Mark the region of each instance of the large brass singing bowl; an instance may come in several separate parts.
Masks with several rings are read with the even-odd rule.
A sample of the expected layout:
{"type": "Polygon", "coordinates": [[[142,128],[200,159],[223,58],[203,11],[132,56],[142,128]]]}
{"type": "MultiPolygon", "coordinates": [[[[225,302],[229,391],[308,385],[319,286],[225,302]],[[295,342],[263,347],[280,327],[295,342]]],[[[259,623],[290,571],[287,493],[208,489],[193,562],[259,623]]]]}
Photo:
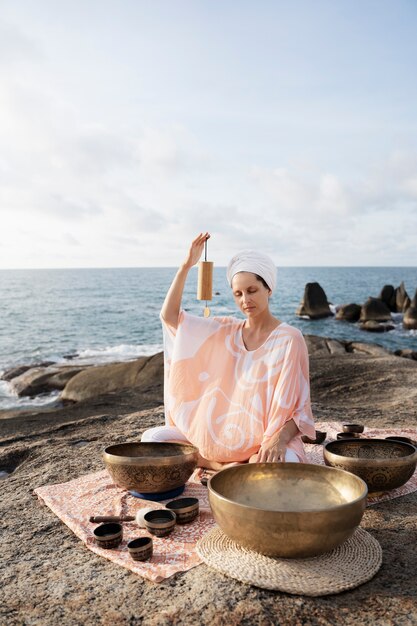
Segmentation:
{"type": "Polygon", "coordinates": [[[323,450],[324,461],[328,465],[346,470],[362,478],[367,484],[370,493],[390,490],[404,485],[411,477],[415,471],[417,460],[417,450],[413,445],[393,440],[379,439],[354,439],[333,441],[326,444],[323,450]]]}
{"type": "Polygon", "coordinates": [[[112,445],[106,448],[103,455],[105,465],[114,483],[127,490],[133,490],[142,493],[159,493],[167,491],[183,486],[196,468],[198,460],[198,450],[194,446],[183,444],[165,443],[137,442],[112,445]]]}
{"type": "Polygon", "coordinates": [[[210,505],[216,521],[226,535],[241,545],[266,555],[290,558],[302,558],[315,556],[332,550],[351,536],[360,522],[366,505],[367,487],[361,479],[347,472],[323,466],[298,463],[264,463],[243,465],[225,469],[213,476],[208,483],[210,505]]]}

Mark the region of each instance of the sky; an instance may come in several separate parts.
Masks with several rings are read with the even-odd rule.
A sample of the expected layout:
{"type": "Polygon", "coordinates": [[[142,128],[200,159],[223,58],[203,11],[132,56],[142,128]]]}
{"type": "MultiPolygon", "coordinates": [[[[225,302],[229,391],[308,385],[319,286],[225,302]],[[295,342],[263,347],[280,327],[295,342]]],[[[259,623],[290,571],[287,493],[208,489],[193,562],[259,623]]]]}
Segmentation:
{"type": "Polygon", "coordinates": [[[278,266],[417,266],[417,2],[413,0],[66,0],[3,0],[0,4],[0,268],[128,267],[174,266],[182,262],[192,238],[202,231],[210,231],[209,259],[222,266],[241,248],[259,249],[270,254],[278,266]]]}

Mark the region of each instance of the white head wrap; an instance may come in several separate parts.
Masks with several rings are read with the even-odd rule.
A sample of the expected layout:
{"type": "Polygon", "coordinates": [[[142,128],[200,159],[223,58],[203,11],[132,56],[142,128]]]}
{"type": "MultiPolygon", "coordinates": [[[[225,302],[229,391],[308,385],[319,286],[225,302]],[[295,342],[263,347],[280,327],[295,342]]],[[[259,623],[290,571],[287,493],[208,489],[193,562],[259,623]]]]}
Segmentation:
{"type": "Polygon", "coordinates": [[[232,280],[235,274],[239,272],[250,272],[261,276],[272,291],[274,291],[277,283],[277,272],[276,267],[271,258],[264,254],[253,250],[244,250],[233,256],[228,265],[227,270],[227,279],[231,287],[232,285],[232,280]]]}

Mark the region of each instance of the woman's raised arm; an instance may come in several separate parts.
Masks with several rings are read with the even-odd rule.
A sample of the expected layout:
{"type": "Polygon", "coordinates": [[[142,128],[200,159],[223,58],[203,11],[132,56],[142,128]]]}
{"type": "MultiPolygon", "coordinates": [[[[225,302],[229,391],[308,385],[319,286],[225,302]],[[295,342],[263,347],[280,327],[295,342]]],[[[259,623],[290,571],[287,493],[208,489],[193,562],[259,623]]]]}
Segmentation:
{"type": "Polygon", "coordinates": [[[169,289],[165,298],[161,311],[161,317],[170,327],[177,328],[178,324],[178,320],[183,292],[187,276],[190,269],[199,261],[204,247],[205,241],[210,238],[210,234],[206,232],[205,234],[201,233],[194,239],[191,245],[187,256],[185,260],[179,268],[169,289]]]}

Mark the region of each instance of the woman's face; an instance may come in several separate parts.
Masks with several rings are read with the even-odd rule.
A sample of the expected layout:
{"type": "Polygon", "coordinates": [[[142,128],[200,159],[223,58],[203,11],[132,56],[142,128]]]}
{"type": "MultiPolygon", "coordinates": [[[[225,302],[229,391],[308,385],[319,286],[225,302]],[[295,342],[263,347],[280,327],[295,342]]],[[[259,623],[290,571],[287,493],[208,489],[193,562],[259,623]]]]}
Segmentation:
{"type": "Polygon", "coordinates": [[[272,291],[267,289],[260,280],[258,280],[255,274],[248,272],[239,272],[232,278],[232,290],[236,305],[248,317],[254,317],[265,311],[269,306],[269,297],[272,291]]]}

